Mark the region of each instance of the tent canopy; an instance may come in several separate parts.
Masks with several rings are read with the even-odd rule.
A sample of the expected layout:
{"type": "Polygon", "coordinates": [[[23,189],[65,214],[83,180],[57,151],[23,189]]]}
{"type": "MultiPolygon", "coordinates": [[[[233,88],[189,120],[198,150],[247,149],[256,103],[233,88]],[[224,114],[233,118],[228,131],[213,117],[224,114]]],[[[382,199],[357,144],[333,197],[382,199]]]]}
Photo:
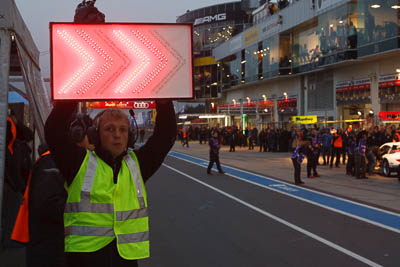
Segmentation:
{"type": "MultiPolygon", "coordinates": [[[[0,3],[0,219],[2,216],[2,205],[4,186],[4,173],[6,140],[6,120],[8,109],[8,92],[10,87],[15,87],[8,82],[10,74],[14,76],[22,76],[27,97],[29,102],[30,112],[32,115],[35,128],[41,141],[44,142],[44,124],[51,108],[51,103],[44,89],[39,66],[39,51],[36,46],[29,31],[18,10],[14,0],[1,0],[0,3]]],[[[0,221],[0,240],[2,240],[2,226],[0,221]]]]}

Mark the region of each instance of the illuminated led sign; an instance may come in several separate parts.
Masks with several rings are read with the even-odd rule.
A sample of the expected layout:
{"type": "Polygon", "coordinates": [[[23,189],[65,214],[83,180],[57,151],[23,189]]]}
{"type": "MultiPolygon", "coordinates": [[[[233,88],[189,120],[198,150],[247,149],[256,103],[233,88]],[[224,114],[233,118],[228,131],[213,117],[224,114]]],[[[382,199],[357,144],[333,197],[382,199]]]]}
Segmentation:
{"type": "Polygon", "coordinates": [[[136,99],[178,98],[193,98],[192,61],[192,26],[187,24],[106,24],[88,25],[65,23],[51,23],[52,96],[54,100],[102,100],[106,101],[136,99]]]}
{"type": "Polygon", "coordinates": [[[114,108],[125,109],[155,109],[157,104],[153,101],[139,101],[131,102],[121,101],[119,102],[87,102],[86,106],[89,108],[98,109],[114,108]]]}

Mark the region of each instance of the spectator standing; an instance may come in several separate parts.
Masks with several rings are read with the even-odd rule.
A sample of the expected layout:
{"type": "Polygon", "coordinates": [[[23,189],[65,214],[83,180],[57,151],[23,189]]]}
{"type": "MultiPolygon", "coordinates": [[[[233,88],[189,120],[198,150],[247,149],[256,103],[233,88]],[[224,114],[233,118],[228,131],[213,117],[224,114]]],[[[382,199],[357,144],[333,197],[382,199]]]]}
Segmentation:
{"type": "Polygon", "coordinates": [[[329,162],[331,151],[331,142],[332,136],[329,130],[327,129],[323,129],[322,132],[322,138],[321,136],[322,142],[322,149],[323,165],[325,165],[329,164],[329,162]]]}
{"type": "Polygon", "coordinates": [[[338,168],[339,168],[340,161],[340,157],[342,153],[342,144],[343,140],[341,128],[340,130],[339,128],[337,132],[335,129],[331,132],[332,134],[332,151],[330,164],[330,168],[332,168],[334,159],[336,158],[335,166],[338,168]]]}
{"type": "Polygon", "coordinates": [[[366,157],[368,161],[367,167],[368,173],[369,175],[373,175],[376,163],[375,151],[377,150],[376,143],[375,141],[376,137],[374,133],[374,130],[371,126],[368,132],[367,141],[366,157]]]}
{"type": "Polygon", "coordinates": [[[219,173],[223,174],[224,173],[222,169],[220,164],[219,155],[220,145],[218,137],[218,133],[215,129],[212,133],[212,136],[209,141],[209,145],[210,149],[209,154],[209,164],[207,170],[207,174],[211,175],[211,169],[213,166],[215,162],[217,167],[219,173]]]}
{"type": "Polygon", "coordinates": [[[301,179],[301,165],[305,157],[306,144],[303,144],[303,142],[300,142],[293,152],[291,158],[294,168],[294,176],[295,184],[297,185],[304,184],[304,183],[301,179]]]}
{"type": "Polygon", "coordinates": [[[263,152],[261,151],[266,152],[266,134],[264,129],[262,129],[259,134],[259,138],[258,136],[259,142],[260,150],[258,151],[263,152]]]}
{"type": "Polygon", "coordinates": [[[313,129],[311,134],[308,139],[309,139],[309,145],[308,145],[306,150],[307,160],[307,177],[310,178],[318,177],[320,176],[317,171],[317,160],[318,152],[320,145],[318,142],[317,134],[316,133],[316,129],[313,129]]]}
{"type": "Polygon", "coordinates": [[[348,175],[355,176],[355,155],[356,143],[356,139],[354,131],[352,131],[351,133],[350,131],[347,141],[347,154],[348,158],[346,168],[346,174],[348,175]]]}
{"type": "Polygon", "coordinates": [[[65,180],[56,166],[46,145],[42,145],[38,147],[40,157],[36,162],[33,167],[29,190],[29,232],[30,240],[26,250],[27,267],[34,267],[39,266],[43,267],[66,266],[66,261],[64,251],[64,233],[63,214],[67,198],[67,194],[64,188],[64,184],[65,180]]]}
{"type": "Polygon", "coordinates": [[[367,138],[367,132],[362,130],[359,134],[358,146],[357,147],[355,155],[355,170],[356,178],[359,179],[366,179],[367,177],[365,176],[366,170],[366,158],[367,138]]]}
{"type": "Polygon", "coordinates": [[[182,135],[183,134],[182,145],[184,148],[185,144],[188,149],[189,145],[189,133],[187,129],[183,129],[182,135]]]}

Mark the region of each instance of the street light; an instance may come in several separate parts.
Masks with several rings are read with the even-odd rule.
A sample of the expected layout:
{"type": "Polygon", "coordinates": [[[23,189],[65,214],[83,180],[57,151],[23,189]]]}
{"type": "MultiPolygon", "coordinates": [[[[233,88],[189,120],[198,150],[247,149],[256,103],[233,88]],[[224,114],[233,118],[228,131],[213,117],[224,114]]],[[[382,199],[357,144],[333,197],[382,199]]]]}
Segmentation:
{"type": "Polygon", "coordinates": [[[363,112],[359,111],[356,113],[360,116],[363,114],[361,113],[363,112]]]}
{"type": "Polygon", "coordinates": [[[266,102],[266,95],[264,94],[261,96],[264,98],[264,102],[266,102]]]}
{"type": "Polygon", "coordinates": [[[370,116],[371,115],[375,114],[374,113],[374,112],[371,108],[369,111],[370,116]]]}

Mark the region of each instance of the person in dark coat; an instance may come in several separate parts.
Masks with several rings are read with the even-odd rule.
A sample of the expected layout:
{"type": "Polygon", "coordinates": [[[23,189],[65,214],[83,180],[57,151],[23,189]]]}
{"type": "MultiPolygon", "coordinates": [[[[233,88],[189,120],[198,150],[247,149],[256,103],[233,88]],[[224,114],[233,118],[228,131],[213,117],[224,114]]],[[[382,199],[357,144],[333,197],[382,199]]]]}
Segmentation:
{"type": "Polygon", "coordinates": [[[29,192],[29,227],[30,241],[27,247],[26,254],[26,259],[27,267],[34,267],[39,266],[43,267],[66,266],[64,250],[64,232],[63,215],[67,194],[64,188],[64,179],[60,172],[57,168],[46,145],[40,145],[38,149],[40,157],[33,167],[29,192]]]}
{"type": "Polygon", "coordinates": [[[355,158],[356,140],[354,131],[353,131],[351,132],[350,132],[348,137],[347,140],[347,159],[348,157],[346,168],[346,175],[356,176],[355,175],[355,158]]]}
{"type": "Polygon", "coordinates": [[[260,149],[259,151],[261,152],[263,152],[261,151],[266,152],[266,134],[264,129],[262,129],[259,134],[259,143],[260,149]]]}
{"type": "Polygon", "coordinates": [[[366,165],[367,157],[366,159],[367,141],[367,132],[362,130],[359,134],[359,136],[356,149],[355,158],[355,175],[357,179],[367,179],[366,175],[366,165]]]}
{"type": "Polygon", "coordinates": [[[294,176],[295,184],[297,185],[304,184],[304,183],[301,179],[301,165],[305,157],[306,152],[308,144],[307,142],[299,141],[299,145],[297,146],[293,152],[291,157],[294,168],[294,176]]]}
{"type": "Polygon", "coordinates": [[[220,144],[218,138],[218,133],[217,131],[213,131],[212,136],[209,141],[210,153],[209,151],[210,159],[209,164],[207,170],[207,174],[211,175],[211,168],[213,167],[214,163],[216,163],[218,171],[222,174],[224,173],[221,167],[219,157],[220,144]]]}
{"type": "Polygon", "coordinates": [[[229,152],[235,152],[235,146],[238,138],[237,131],[235,127],[233,127],[229,133],[229,140],[230,148],[229,152]]]}

